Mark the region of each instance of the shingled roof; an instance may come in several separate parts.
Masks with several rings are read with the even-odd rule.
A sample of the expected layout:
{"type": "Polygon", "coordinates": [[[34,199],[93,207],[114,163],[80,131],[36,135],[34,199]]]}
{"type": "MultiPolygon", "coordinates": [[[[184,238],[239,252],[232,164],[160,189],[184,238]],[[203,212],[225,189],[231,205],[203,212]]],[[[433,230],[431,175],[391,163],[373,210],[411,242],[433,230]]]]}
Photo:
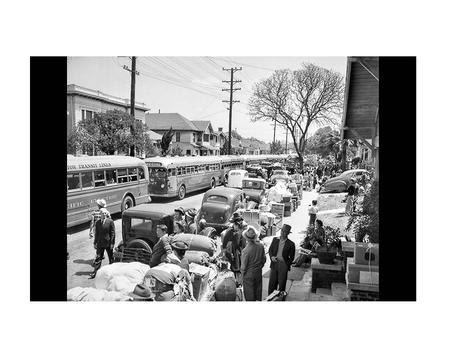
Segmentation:
{"type": "Polygon", "coordinates": [[[176,113],[163,113],[159,114],[146,114],[146,124],[153,130],[169,130],[171,126],[173,130],[199,131],[200,131],[193,123],[184,117],[180,114],[176,113]]]}
{"type": "MultiPolygon", "coordinates": [[[[201,131],[205,131],[211,123],[212,122],[208,121],[192,120],[194,121],[190,121],[201,131]]],[[[212,129],[212,124],[211,127],[212,129]]]]}

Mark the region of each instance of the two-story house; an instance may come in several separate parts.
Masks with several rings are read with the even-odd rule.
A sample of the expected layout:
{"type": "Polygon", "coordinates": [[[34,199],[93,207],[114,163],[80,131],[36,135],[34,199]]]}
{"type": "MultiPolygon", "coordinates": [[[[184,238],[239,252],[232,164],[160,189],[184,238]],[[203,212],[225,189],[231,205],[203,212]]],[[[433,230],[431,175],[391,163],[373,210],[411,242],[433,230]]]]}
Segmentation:
{"type": "Polygon", "coordinates": [[[153,131],[161,135],[162,135],[172,127],[172,129],[175,133],[172,142],[172,148],[179,146],[183,150],[183,155],[200,155],[201,146],[197,144],[198,136],[201,132],[192,122],[180,114],[176,113],[150,113],[145,115],[146,125],[153,131]]]}
{"type": "Polygon", "coordinates": [[[194,120],[196,121],[191,121],[198,129],[200,131],[197,135],[196,143],[200,146],[200,156],[213,155],[220,155],[220,145],[219,134],[214,132],[214,130],[210,121],[202,121],[194,120]]]}

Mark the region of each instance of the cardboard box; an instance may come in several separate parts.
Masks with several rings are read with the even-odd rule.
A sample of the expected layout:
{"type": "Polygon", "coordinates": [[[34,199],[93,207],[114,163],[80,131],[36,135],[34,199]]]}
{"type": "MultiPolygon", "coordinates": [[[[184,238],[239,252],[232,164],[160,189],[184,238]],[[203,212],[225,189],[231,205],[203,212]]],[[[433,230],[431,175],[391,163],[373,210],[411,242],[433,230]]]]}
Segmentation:
{"type": "Polygon", "coordinates": [[[378,277],[373,274],[379,274],[379,266],[375,265],[376,266],[371,266],[364,264],[357,264],[353,263],[354,259],[350,258],[347,258],[347,274],[348,282],[353,283],[364,283],[360,280],[368,281],[369,279],[369,283],[364,284],[372,284],[370,281],[370,277],[372,277],[372,281],[378,281],[378,277]],[[362,273],[362,279],[360,278],[362,273]]]}
{"type": "Polygon", "coordinates": [[[360,275],[359,282],[363,284],[372,284],[379,285],[379,272],[360,271],[360,275]]]}
{"type": "Polygon", "coordinates": [[[193,292],[195,300],[199,300],[208,288],[208,284],[210,269],[206,267],[193,263],[191,263],[190,266],[190,270],[192,278],[193,292]]]}
{"type": "Polygon", "coordinates": [[[369,243],[364,243],[356,242],[355,244],[354,257],[354,263],[357,264],[361,264],[368,265],[370,261],[370,266],[378,266],[379,264],[379,245],[377,244],[371,244],[372,247],[369,250],[369,243]]]}
{"type": "Polygon", "coordinates": [[[284,203],[272,203],[271,209],[271,213],[282,217],[284,214],[284,203]]]}
{"type": "Polygon", "coordinates": [[[245,222],[246,222],[250,225],[258,225],[259,227],[259,215],[260,213],[258,209],[254,209],[250,210],[245,210],[243,213],[243,217],[245,222]]]}

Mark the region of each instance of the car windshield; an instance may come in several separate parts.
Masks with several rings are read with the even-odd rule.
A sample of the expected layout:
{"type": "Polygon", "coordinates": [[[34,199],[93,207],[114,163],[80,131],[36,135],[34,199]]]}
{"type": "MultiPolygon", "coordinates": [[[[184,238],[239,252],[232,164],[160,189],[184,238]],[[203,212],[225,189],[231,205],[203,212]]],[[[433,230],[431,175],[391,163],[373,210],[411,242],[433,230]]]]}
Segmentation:
{"type": "Polygon", "coordinates": [[[228,201],[227,197],[215,195],[210,195],[206,200],[206,202],[221,203],[227,203],[228,201]]]}
{"type": "Polygon", "coordinates": [[[243,181],[243,188],[252,189],[263,189],[262,182],[248,181],[243,181]]]}
{"type": "Polygon", "coordinates": [[[149,174],[150,177],[155,178],[165,178],[167,173],[166,169],[164,168],[148,168],[149,174]]]}
{"type": "Polygon", "coordinates": [[[153,222],[149,219],[133,218],[131,218],[131,230],[134,231],[148,231],[152,229],[153,222]]]}

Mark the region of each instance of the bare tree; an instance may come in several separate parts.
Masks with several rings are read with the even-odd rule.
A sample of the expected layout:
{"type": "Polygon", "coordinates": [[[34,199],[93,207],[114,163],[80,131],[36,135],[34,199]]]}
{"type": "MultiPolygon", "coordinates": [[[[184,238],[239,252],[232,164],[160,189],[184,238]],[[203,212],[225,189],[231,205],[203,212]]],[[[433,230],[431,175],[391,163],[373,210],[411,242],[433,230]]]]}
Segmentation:
{"type": "Polygon", "coordinates": [[[273,120],[287,128],[291,135],[295,149],[299,157],[300,167],[303,168],[303,155],[305,150],[307,133],[313,124],[319,125],[336,124],[342,113],[344,90],[343,76],[339,73],[322,68],[312,64],[304,64],[302,69],[292,72],[288,70],[278,70],[270,77],[260,82],[255,85],[253,94],[249,102],[250,113],[253,121],[262,120],[273,120]],[[299,130],[299,137],[296,136],[299,130]]]}

